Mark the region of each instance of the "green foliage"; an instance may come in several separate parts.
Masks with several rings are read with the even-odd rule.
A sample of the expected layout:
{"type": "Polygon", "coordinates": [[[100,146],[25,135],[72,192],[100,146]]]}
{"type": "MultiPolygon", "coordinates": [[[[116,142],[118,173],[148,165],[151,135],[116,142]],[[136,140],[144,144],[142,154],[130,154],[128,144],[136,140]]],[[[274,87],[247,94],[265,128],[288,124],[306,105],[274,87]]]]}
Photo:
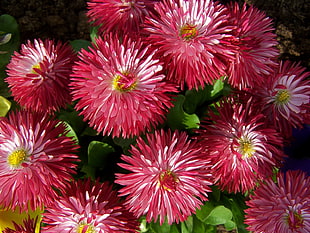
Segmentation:
{"type": "Polygon", "coordinates": [[[70,40],[70,44],[74,50],[74,51],[79,52],[82,48],[88,50],[88,48],[92,45],[90,41],[79,39],[71,41],[70,40]]]}
{"type": "Polygon", "coordinates": [[[108,157],[111,153],[115,152],[114,148],[110,145],[109,144],[98,141],[93,141],[89,144],[88,149],[88,164],[93,167],[97,168],[104,167],[107,165],[107,161],[108,157]]]}
{"type": "Polygon", "coordinates": [[[200,121],[197,115],[195,114],[189,114],[184,111],[183,106],[185,100],[185,96],[182,95],[178,95],[175,99],[174,103],[175,105],[170,110],[167,116],[167,124],[170,128],[174,130],[177,129],[191,129],[198,128],[199,126],[200,121]]]}
{"type": "Polygon", "coordinates": [[[2,96],[0,96],[0,117],[4,117],[10,109],[11,107],[11,102],[2,96]]]}

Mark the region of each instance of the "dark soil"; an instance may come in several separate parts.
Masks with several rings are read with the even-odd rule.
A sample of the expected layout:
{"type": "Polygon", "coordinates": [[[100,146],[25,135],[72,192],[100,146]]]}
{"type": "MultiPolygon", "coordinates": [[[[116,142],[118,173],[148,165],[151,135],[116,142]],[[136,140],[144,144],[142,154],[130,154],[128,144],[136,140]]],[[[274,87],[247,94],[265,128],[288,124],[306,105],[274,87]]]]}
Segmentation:
{"type": "MultiPolygon", "coordinates": [[[[0,14],[10,14],[16,18],[20,26],[21,36],[22,40],[38,38],[50,38],[59,39],[64,41],[78,39],[89,39],[89,26],[85,14],[87,10],[86,0],[0,0],[0,14]]],[[[252,4],[258,8],[266,12],[266,15],[274,19],[274,25],[278,37],[280,50],[282,59],[288,59],[294,61],[301,61],[304,66],[310,69],[310,25],[306,22],[310,22],[310,0],[234,0],[242,4],[245,2],[252,4]]],[[[225,4],[231,0],[221,0],[225,4]]]]}

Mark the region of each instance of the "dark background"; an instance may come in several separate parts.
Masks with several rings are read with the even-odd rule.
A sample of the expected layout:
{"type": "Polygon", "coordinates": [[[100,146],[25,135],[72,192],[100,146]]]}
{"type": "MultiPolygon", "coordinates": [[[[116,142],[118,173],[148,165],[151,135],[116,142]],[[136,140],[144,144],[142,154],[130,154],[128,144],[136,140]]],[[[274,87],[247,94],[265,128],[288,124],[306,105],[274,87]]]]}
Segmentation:
{"type": "MultiPolygon", "coordinates": [[[[84,39],[89,40],[89,28],[85,14],[87,10],[86,0],[0,0],[0,14],[9,14],[16,18],[20,26],[22,43],[27,39],[42,38],[48,38],[59,39],[63,41],[78,39],[84,39]]],[[[294,61],[301,61],[303,66],[306,66],[310,71],[310,23],[310,0],[234,0],[242,4],[245,2],[252,4],[261,10],[265,11],[267,15],[273,19],[279,42],[279,47],[282,59],[288,59],[294,61]]],[[[222,3],[230,2],[230,0],[221,0],[222,3]]]]}

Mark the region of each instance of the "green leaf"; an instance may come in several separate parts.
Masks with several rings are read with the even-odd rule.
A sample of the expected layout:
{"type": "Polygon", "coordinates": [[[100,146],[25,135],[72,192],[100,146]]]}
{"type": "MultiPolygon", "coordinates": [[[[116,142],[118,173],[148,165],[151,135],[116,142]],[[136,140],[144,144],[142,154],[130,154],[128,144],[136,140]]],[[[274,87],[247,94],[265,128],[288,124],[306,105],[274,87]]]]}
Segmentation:
{"type": "Polygon", "coordinates": [[[191,114],[195,113],[196,109],[207,101],[211,99],[211,91],[213,90],[213,86],[212,85],[208,85],[203,89],[200,88],[199,90],[194,89],[190,90],[187,90],[185,94],[184,106],[184,110],[189,114],[191,114]]]}
{"type": "Polygon", "coordinates": [[[107,161],[108,157],[111,153],[115,152],[114,148],[111,146],[109,144],[98,141],[91,141],[88,147],[88,164],[93,167],[96,168],[103,167],[107,165],[107,161]]]}
{"type": "Polygon", "coordinates": [[[77,135],[69,123],[65,121],[62,121],[62,122],[66,127],[67,132],[66,136],[69,137],[73,138],[71,139],[74,140],[76,143],[77,145],[79,141],[77,135]]]}
{"type": "Polygon", "coordinates": [[[96,179],[95,172],[96,174],[96,168],[93,167],[87,164],[84,164],[82,168],[81,167],[81,172],[84,172],[85,173],[87,177],[89,177],[94,180],[96,179]]]}
{"type": "Polygon", "coordinates": [[[206,224],[215,225],[225,224],[226,222],[231,220],[233,216],[232,211],[227,208],[221,205],[216,207],[215,207],[208,216],[205,221],[206,224]]]}
{"type": "Polygon", "coordinates": [[[196,215],[197,219],[198,219],[203,222],[205,222],[208,216],[214,208],[214,207],[213,203],[209,202],[206,202],[203,206],[199,207],[201,208],[196,210],[196,215]]]}
{"type": "Polygon", "coordinates": [[[1,35],[1,32],[0,34],[0,45],[6,44],[7,43],[11,40],[12,36],[12,33],[5,33],[1,35]]]}
{"type": "Polygon", "coordinates": [[[205,228],[205,224],[201,221],[198,219],[196,215],[193,215],[193,227],[192,232],[195,233],[204,233],[206,232],[205,228]]]}
{"type": "Polygon", "coordinates": [[[90,37],[92,42],[95,43],[97,38],[98,38],[98,30],[100,26],[93,27],[93,25],[90,29],[90,37]]]}
{"type": "Polygon", "coordinates": [[[13,17],[9,15],[5,14],[0,16],[0,66],[0,70],[4,70],[10,59],[13,52],[17,50],[19,48],[20,40],[19,28],[17,22],[14,17],[13,17]]]}
{"type": "Polygon", "coordinates": [[[4,117],[7,114],[11,107],[11,102],[2,96],[0,96],[0,117],[4,117]]]}
{"type": "Polygon", "coordinates": [[[78,52],[79,51],[83,48],[84,49],[89,50],[89,47],[92,45],[90,41],[79,39],[71,41],[70,40],[70,44],[74,50],[74,51],[78,52]]]}
{"type": "Polygon", "coordinates": [[[186,221],[182,222],[181,223],[181,232],[184,233],[192,233],[193,231],[193,216],[189,216],[186,221]]]}
{"type": "Polygon", "coordinates": [[[175,224],[169,225],[166,220],[161,226],[159,223],[159,221],[155,222],[157,223],[152,222],[151,224],[150,222],[150,226],[153,232],[156,233],[180,233],[177,226],[175,224]]]}
{"type": "Polygon", "coordinates": [[[235,222],[234,222],[230,220],[225,223],[224,224],[225,228],[227,231],[231,231],[235,229],[236,229],[236,225],[235,222]]]}
{"type": "Polygon", "coordinates": [[[221,90],[222,91],[224,87],[224,83],[221,79],[217,79],[219,80],[216,80],[213,86],[213,90],[211,92],[211,97],[213,97],[219,94],[220,94],[221,90]]]}
{"type": "Polygon", "coordinates": [[[174,107],[172,107],[167,115],[167,124],[170,128],[174,130],[177,129],[188,129],[199,128],[199,125],[200,121],[197,115],[195,114],[189,114],[185,112],[183,108],[183,104],[186,96],[180,95],[175,98],[174,107]]]}

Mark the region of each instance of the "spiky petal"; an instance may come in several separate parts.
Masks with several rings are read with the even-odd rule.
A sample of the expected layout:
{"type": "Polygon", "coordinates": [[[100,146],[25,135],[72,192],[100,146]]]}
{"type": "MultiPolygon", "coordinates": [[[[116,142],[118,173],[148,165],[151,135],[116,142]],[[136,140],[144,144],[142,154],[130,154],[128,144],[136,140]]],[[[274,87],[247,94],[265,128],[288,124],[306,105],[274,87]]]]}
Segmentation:
{"type": "Polygon", "coordinates": [[[134,215],[138,217],[145,215],[148,222],[155,221],[160,217],[160,224],[164,223],[165,217],[170,225],[174,222],[184,221],[201,205],[203,200],[207,200],[207,192],[210,192],[209,185],[212,185],[211,179],[210,168],[205,156],[196,142],[189,139],[185,132],[175,132],[159,130],[152,134],[148,134],[145,142],[141,137],[137,139],[137,147],[132,146],[130,152],[132,156],[123,155],[122,160],[127,163],[118,164],[123,168],[128,170],[132,173],[126,174],[116,174],[117,178],[116,182],[124,186],[120,191],[120,196],[127,196],[125,204],[134,215]]]}
{"type": "Polygon", "coordinates": [[[115,190],[112,190],[112,186],[107,183],[100,183],[97,181],[93,182],[89,179],[83,180],[80,179],[71,183],[57,200],[52,205],[47,208],[42,220],[46,225],[41,231],[45,233],[54,233],[59,232],[68,233],[75,232],[80,233],[84,232],[91,233],[138,232],[138,221],[133,215],[126,210],[119,199],[115,190]]]}
{"type": "Polygon", "coordinates": [[[277,181],[276,183],[270,178],[264,181],[256,191],[250,196],[250,200],[246,202],[246,203],[249,208],[245,210],[245,222],[248,226],[248,230],[255,233],[262,232],[287,233],[296,233],[294,232],[305,233],[310,232],[310,177],[305,174],[307,173],[300,171],[288,171],[285,173],[280,172],[277,176],[277,181]]]}
{"type": "Polygon", "coordinates": [[[121,136],[126,138],[138,135],[163,122],[169,107],[173,105],[171,101],[171,92],[176,92],[176,87],[162,80],[166,77],[162,73],[162,64],[157,60],[153,58],[154,52],[149,51],[149,46],[145,46],[139,40],[134,42],[125,37],[122,44],[117,38],[112,36],[105,40],[99,38],[89,51],[83,50],[79,55],[81,60],[74,65],[74,71],[72,81],[72,89],[73,99],[78,101],[75,109],[80,110],[85,120],[89,120],[90,126],[95,128],[98,132],[115,137],[121,136]]]}
{"type": "Polygon", "coordinates": [[[39,39],[33,42],[29,41],[21,47],[20,53],[15,52],[10,62],[7,66],[8,77],[5,79],[9,86],[15,101],[27,109],[45,113],[46,112],[54,112],[64,107],[71,102],[71,98],[69,89],[70,77],[75,58],[74,52],[69,44],[60,42],[55,42],[52,40],[47,39],[43,41],[39,39]]]}
{"type": "Polygon", "coordinates": [[[20,207],[21,212],[28,210],[28,203],[33,211],[51,202],[56,196],[54,189],[62,189],[66,186],[66,182],[71,179],[77,165],[78,157],[74,154],[78,147],[73,139],[66,136],[66,126],[57,120],[50,119],[47,115],[36,113],[32,113],[25,111],[11,113],[7,118],[0,118],[0,205],[6,208],[13,208],[20,207]]]}

